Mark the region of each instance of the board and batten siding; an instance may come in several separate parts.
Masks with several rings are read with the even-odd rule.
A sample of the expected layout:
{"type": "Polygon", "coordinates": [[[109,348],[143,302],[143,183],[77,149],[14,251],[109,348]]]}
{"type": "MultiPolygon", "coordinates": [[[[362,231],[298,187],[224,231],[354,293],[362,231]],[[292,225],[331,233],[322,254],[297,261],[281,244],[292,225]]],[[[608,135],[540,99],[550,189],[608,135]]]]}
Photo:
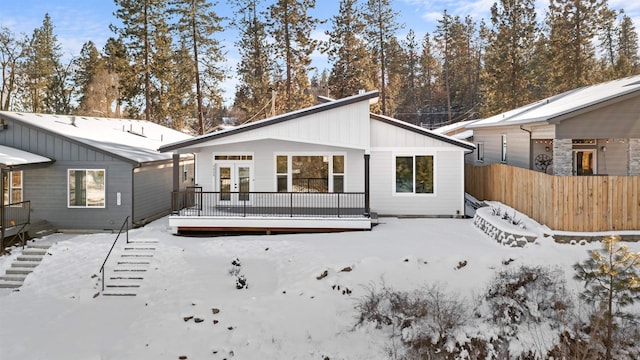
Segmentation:
{"type": "Polygon", "coordinates": [[[23,198],[31,201],[31,223],[45,219],[58,229],[91,230],[118,230],[126,217],[132,212],[132,164],[121,160],[103,152],[96,151],[83,145],[39,129],[29,127],[14,121],[8,120],[9,124],[8,128],[0,132],[0,144],[13,147],[53,159],[54,163],[48,167],[36,169],[30,169],[23,172],[23,198]],[[68,208],[68,169],[104,169],[106,173],[105,186],[106,208],[68,208]],[[121,192],[121,204],[117,205],[116,192],[121,192]]]}
{"type": "Polygon", "coordinates": [[[213,145],[218,145],[257,141],[265,139],[273,139],[323,145],[365,149],[369,147],[369,102],[360,102],[348,106],[340,107],[265,126],[227,136],[221,137],[198,145],[195,147],[207,147],[213,145]]]}
{"type": "Polygon", "coordinates": [[[370,187],[371,211],[384,215],[437,216],[455,216],[464,214],[464,149],[455,145],[378,121],[372,121],[371,131],[370,187]],[[394,174],[395,170],[395,155],[434,155],[435,190],[434,194],[395,194],[394,174]]]}

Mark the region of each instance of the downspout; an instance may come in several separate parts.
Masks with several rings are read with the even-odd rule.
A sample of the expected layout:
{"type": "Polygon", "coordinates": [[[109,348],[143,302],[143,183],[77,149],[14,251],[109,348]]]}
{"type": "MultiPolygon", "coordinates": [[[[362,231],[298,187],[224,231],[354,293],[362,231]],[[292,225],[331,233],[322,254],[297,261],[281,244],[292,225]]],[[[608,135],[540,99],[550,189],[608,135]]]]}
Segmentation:
{"type": "Polygon", "coordinates": [[[532,131],[526,129],[521,125],[520,124],[520,129],[524,131],[528,132],[529,136],[529,169],[532,170],[533,170],[532,165],[533,160],[533,156],[532,139],[532,131]]]}

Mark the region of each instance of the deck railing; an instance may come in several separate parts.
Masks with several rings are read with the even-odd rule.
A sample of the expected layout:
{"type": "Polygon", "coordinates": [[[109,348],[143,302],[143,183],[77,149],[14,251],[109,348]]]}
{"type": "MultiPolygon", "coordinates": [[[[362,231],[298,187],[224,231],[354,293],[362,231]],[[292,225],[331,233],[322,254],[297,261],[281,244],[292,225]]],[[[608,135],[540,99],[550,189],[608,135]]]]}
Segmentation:
{"type": "Polygon", "coordinates": [[[365,193],[333,193],[293,192],[206,192],[196,187],[184,191],[172,193],[172,214],[184,216],[270,217],[311,217],[351,218],[369,217],[365,210],[365,193]]]}
{"type": "Polygon", "coordinates": [[[30,222],[30,200],[21,202],[4,205],[0,210],[1,215],[0,218],[0,253],[4,252],[4,248],[11,245],[12,243],[5,241],[5,237],[10,236],[17,236],[17,240],[21,241],[23,248],[26,240],[26,235],[24,231],[26,227],[30,222]]]}

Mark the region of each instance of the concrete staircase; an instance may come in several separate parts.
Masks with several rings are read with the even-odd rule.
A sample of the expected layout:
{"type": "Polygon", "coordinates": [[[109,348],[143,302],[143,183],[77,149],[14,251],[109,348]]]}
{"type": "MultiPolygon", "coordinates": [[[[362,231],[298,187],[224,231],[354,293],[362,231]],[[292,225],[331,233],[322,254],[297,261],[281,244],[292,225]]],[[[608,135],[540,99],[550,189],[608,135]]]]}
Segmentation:
{"type": "Polygon", "coordinates": [[[0,289],[11,289],[15,290],[22,286],[26,278],[37,266],[41,261],[43,257],[47,254],[47,250],[51,247],[51,243],[40,243],[34,242],[26,246],[21,255],[17,257],[6,271],[4,276],[0,276],[0,289]]]}
{"type": "Polygon", "coordinates": [[[134,240],[119,246],[122,248],[117,253],[113,253],[105,266],[104,287],[103,296],[136,296],[142,284],[145,274],[149,268],[156,249],[157,240],[134,240]]]}

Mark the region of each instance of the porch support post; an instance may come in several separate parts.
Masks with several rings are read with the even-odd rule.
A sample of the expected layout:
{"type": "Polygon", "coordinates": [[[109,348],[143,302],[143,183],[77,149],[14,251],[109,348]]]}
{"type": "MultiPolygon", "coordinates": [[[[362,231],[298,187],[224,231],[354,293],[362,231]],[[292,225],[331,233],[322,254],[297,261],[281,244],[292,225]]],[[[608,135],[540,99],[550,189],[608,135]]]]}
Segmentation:
{"type": "Polygon", "coordinates": [[[180,188],[180,155],[176,153],[174,153],[172,158],[173,162],[173,191],[175,192],[179,192],[180,188]]]}
{"type": "Polygon", "coordinates": [[[365,203],[365,215],[368,216],[370,215],[370,154],[364,154],[364,181],[365,203]]]}

